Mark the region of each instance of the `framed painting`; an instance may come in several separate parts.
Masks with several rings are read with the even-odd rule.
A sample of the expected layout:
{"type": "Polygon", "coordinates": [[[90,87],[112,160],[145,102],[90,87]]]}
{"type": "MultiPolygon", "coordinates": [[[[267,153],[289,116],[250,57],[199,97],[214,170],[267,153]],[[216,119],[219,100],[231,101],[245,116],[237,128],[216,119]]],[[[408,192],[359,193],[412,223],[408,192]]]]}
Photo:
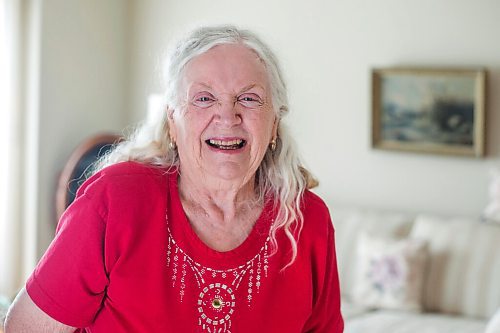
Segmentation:
{"type": "Polygon", "coordinates": [[[387,68],[372,70],[372,144],[374,148],[480,157],[484,156],[485,142],[485,105],[486,71],[482,69],[442,69],[420,68],[387,68]]]}

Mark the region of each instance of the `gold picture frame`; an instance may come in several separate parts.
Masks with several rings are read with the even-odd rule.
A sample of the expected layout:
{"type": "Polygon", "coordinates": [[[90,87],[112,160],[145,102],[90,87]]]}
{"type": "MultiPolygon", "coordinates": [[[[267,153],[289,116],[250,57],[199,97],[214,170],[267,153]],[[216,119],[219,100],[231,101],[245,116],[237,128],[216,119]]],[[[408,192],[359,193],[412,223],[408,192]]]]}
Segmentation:
{"type": "Polygon", "coordinates": [[[405,68],[381,68],[372,70],[372,147],[381,149],[481,157],[485,155],[485,117],[486,85],[486,70],[481,68],[465,69],[405,68]]]}

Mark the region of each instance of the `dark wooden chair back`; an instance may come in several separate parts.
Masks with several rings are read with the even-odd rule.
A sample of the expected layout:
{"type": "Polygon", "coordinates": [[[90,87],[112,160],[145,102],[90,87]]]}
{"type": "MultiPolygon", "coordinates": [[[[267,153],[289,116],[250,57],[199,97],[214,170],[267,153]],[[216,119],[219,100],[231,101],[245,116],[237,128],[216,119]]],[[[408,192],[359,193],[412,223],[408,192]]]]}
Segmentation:
{"type": "Polygon", "coordinates": [[[115,144],[122,140],[120,136],[112,134],[100,134],[91,137],[80,144],[71,155],[63,169],[60,175],[56,192],[56,221],[58,221],[65,210],[74,200],[78,189],[81,185],[92,173],[95,162],[111,150],[115,144]]]}

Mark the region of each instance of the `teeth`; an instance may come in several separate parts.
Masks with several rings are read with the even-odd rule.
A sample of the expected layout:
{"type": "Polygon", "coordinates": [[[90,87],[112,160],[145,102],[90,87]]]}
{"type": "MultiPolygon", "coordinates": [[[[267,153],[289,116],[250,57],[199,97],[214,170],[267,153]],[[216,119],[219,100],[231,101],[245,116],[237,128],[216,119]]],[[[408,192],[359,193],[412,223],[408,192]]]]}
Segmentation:
{"type": "Polygon", "coordinates": [[[239,139],[227,141],[217,140],[210,139],[209,141],[210,143],[211,144],[219,146],[232,146],[241,144],[244,141],[240,139],[239,139]]]}

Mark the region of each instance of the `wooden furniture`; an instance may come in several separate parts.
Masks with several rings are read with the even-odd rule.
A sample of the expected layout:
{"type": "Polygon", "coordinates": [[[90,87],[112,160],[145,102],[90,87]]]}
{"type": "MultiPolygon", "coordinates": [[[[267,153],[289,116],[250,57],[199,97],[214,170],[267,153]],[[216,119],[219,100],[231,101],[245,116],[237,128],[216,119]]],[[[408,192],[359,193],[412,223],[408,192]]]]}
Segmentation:
{"type": "Polygon", "coordinates": [[[63,169],[60,175],[56,192],[55,204],[56,208],[56,221],[58,221],[65,210],[74,200],[78,189],[81,185],[92,173],[94,164],[114,147],[114,145],[122,140],[120,136],[113,134],[99,134],[91,137],[84,141],[74,150],[63,169]]]}

